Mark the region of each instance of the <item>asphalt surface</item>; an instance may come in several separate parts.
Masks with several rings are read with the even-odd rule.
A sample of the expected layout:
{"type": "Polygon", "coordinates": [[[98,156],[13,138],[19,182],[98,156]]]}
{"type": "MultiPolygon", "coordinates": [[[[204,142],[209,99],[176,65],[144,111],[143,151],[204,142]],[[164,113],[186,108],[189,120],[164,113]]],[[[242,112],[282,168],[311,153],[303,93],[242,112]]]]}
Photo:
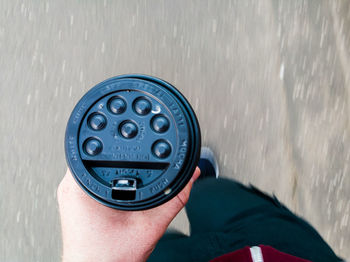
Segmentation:
{"type": "MultiPolygon", "coordinates": [[[[0,4],[0,201],[0,261],[59,261],[61,252],[59,217],[56,200],[56,189],[66,170],[63,143],[66,122],[74,106],[83,94],[98,82],[113,76],[126,73],[142,73],[157,76],[171,82],[188,98],[198,115],[202,129],[203,143],[213,148],[219,159],[222,176],[234,178],[247,184],[251,183],[263,190],[275,195],[290,208],[313,225],[341,257],[350,257],[350,179],[349,175],[350,141],[349,125],[350,111],[350,1],[309,1],[172,1],[16,1],[2,0],[0,4]]],[[[180,216],[174,225],[186,231],[186,222],[180,216]]]]}

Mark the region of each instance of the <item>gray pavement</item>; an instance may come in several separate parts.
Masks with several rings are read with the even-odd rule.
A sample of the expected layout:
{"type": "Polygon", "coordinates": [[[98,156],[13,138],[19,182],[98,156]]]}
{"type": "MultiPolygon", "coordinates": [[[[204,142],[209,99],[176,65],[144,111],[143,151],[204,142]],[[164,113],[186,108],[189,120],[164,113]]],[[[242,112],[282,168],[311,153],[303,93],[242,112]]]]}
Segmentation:
{"type": "MultiPolygon", "coordinates": [[[[350,257],[350,179],[349,175],[350,141],[349,125],[350,111],[350,1],[309,1],[209,1],[204,0],[158,1],[16,1],[2,0],[0,4],[0,224],[0,261],[59,261],[61,250],[59,220],[56,199],[56,189],[66,170],[63,147],[63,141],[66,122],[75,104],[84,93],[95,84],[111,76],[127,73],[143,73],[157,76],[171,82],[183,92],[196,110],[201,124],[204,144],[212,147],[220,160],[221,174],[258,187],[275,195],[291,209],[308,220],[331,245],[340,256],[350,257]]],[[[186,222],[180,216],[174,225],[186,230],[186,222]]]]}

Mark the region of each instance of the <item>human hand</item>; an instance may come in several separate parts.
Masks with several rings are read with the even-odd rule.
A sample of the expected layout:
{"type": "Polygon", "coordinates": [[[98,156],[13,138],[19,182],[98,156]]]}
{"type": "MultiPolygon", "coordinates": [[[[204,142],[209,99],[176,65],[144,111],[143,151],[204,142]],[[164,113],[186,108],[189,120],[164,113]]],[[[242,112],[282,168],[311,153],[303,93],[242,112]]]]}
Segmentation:
{"type": "Polygon", "coordinates": [[[77,184],[69,170],[59,185],[57,192],[61,221],[63,245],[63,262],[76,262],[97,261],[101,262],[132,261],[145,261],[154,249],[158,241],[164,233],[172,220],[187,203],[193,183],[200,176],[200,169],[197,167],[190,181],[182,191],[174,198],[158,207],[152,209],[140,211],[125,211],[117,210],[104,206],[86,194],[77,184]]]}

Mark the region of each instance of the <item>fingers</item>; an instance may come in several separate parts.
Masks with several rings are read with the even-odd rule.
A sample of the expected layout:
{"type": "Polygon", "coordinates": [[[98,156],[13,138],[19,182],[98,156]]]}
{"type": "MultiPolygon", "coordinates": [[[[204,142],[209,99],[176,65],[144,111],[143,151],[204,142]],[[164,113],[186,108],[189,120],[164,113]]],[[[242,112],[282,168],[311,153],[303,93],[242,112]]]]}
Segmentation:
{"type": "Polygon", "coordinates": [[[177,196],[177,198],[181,201],[182,205],[182,207],[184,207],[188,201],[193,184],[198,178],[200,175],[200,170],[197,166],[195,170],[195,171],[192,177],[189,182],[185,187],[177,196]]]}
{"type": "Polygon", "coordinates": [[[75,194],[80,195],[84,195],[84,193],[78,185],[74,179],[69,169],[67,169],[67,171],[65,175],[59,185],[57,189],[57,198],[59,205],[65,197],[70,197],[72,193],[75,194]]]}
{"type": "Polygon", "coordinates": [[[201,173],[201,172],[198,166],[197,166],[193,175],[191,179],[192,184],[198,179],[201,173]]]}
{"type": "Polygon", "coordinates": [[[68,175],[69,170],[68,169],[65,175],[59,184],[57,190],[57,197],[58,203],[61,203],[62,199],[62,198],[67,192],[69,183],[67,183],[67,178],[69,174],[68,175]]]}
{"type": "Polygon", "coordinates": [[[189,198],[190,194],[193,184],[195,181],[200,175],[200,170],[197,166],[192,177],[188,183],[182,191],[175,197],[169,201],[158,207],[154,209],[148,210],[151,212],[156,212],[159,216],[164,218],[166,217],[168,221],[168,223],[175,217],[186,204],[189,198]]]}

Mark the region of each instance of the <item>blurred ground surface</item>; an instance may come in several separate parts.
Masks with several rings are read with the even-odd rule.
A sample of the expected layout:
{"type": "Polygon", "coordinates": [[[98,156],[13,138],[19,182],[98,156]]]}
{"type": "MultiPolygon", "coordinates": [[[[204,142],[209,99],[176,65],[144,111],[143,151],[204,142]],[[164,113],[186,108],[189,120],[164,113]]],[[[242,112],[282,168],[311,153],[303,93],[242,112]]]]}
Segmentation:
{"type": "MultiPolygon", "coordinates": [[[[80,97],[95,84],[111,76],[127,73],[144,73],[164,78],[180,89],[191,102],[197,113],[201,124],[204,144],[212,147],[219,156],[223,176],[235,178],[245,183],[251,183],[270,193],[274,193],[293,210],[310,221],[341,257],[350,257],[350,181],[349,172],[350,144],[349,130],[350,106],[350,1],[242,1],[172,1],[21,1],[5,0],[0,2],[0,203],[0,261],[59,261],[61,244],[55,190],[66,169],[63,147],[65,125],[72,109],[80,97]]],[[[185,222],[180,217],[176,222],[186,230],[185,222]]]]}

